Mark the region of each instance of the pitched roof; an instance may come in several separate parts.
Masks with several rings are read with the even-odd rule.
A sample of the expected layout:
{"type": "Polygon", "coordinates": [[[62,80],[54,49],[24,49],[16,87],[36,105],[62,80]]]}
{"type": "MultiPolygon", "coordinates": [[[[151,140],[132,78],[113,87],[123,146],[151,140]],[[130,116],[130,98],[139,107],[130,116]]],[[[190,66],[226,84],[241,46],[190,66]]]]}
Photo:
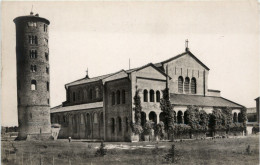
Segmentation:
{"type": "Polygon", "coordinates": [[[64,112],[71,111],[84,110],[96,108],[99,108],[103,107],[103,102],[95,102],[95,103],[79,104],[80,105],[66,106],[64,107],[61,105],[51,108],[50,113],[64,112]]]}
{"type": "Polygon", "coordinates": [[[207,96],[195,95],[176,94],[171,93],[170,96],[171,103],[174,105],[188,105],[203,106],[207,106],[212,107],[210,106],[219,107],[227,107],[238,108],[242,108],[243,106],[234,102],[231,101],[222,97],[207,96]]]}
{"type": "Polygon", "coordinates": [[[74,81],[64,85],[67,87],[68,86],[82,84],[87,83],[94,82],[105,79],[106,78],[113,75],[118,73],[122,71],[123,70],[121,70],[117,72],[104,75],[91,78],[85,78],[87,77],[74,81]]]}
{"type": "MultiPolygon", "coordinates": [[[[66,87],[74,85],[82,84],[86,83],[95,82],[101,80],[102,80],[116,74],[121,72],[124,71],[128,74],[133,72],[136,71],[140,70],[149,66],[153,67],[156,70],[165,76],[167,76],[167,74],[162,71],[155,66],[153,65],[155,64],[149,63],[143,66],[127,70],[126,71],[124,70],[123,69],[117,72],[112,73],[104,75],[91,78],[86,78],[86,77],[69,83],[65,84],[65,88],[66,87]]],[[[169,78],[171,79],[170,75],[169,78]]]]}
{"type": "Polygon", "coordinates": [[[137,68],[129,69],[131,70],[126,70],[127,73],[131,73],[135,71],[138,71],[149,66],[153,67],[153,68],[162,74],[166,77],[168,76],[171,80],[171,77],[161,70],[157,68],[159,67],[155,66],[153,63],[149,63],[145,65],[137,68]]]}
{"type": "Polygon", "coordinates": [[[189,51],[185,51],[187,52],[184,52],[171,58],[155,64],[153,64],[157,67],[161,67],[163,64],[176,59],[183,56],[184,55],[188,54],[199,63],[205,68],[208,70],[211,70],[203,63],[193,54],[189,51]]]}

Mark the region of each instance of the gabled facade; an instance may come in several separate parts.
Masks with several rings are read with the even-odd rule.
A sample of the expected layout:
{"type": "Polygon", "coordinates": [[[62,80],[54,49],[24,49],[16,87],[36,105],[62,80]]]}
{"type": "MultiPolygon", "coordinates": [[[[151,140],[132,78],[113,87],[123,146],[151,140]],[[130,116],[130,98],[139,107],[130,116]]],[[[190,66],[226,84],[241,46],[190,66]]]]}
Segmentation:
{"type": "Polygon", "coordinates": [[[164,121],[164,116],[160,108],[160,100],[162,96],[162,92],[166,87],[167,83],[171,94],[170,98],[173,105],[177,124],[184,123],[184,116],[188,105],[195,105],[206,111],[207,113],[211,113],[214,107],[229,107],[233,109],[234,119],[235,120],[243,106],[221,97],[220,91],[208,89],[208,80],[209,68],[198,59],[188,50],[185,52],[170,59],[154,64],[150,63],[144,66],[138,68],[127,70],[122,70],[118,72],[93,78],[86,77],[82,79],[66,84],[65,86],[67,97],[66,101],[60,106],[52,108],[51,113],[52,123],[57,123],[61,124],[61,130],[59,138],[66,138],[68,137],[84,139],[103,139],[106,141],[131,141],[131,134],[130,123],[134,121],[134,115],[133,106],[135,93],[138,89],[141,99],[142,111],[141,115],[142,125],[149,120],[153,120],[156,124],[160,121],[164,121]]]}

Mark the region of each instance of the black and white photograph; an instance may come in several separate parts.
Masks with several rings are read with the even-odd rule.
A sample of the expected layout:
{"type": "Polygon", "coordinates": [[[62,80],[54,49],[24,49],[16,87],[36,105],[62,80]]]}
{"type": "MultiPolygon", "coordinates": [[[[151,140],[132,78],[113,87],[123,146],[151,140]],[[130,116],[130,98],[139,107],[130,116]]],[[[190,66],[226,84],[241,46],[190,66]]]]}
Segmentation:
{"type": "Polygon", "coordinates": [[[17,1],[1,0],[1,7],[1,118],[1,164],[6,165],[165,165],[173,164],[186,165],[259,165],[259,153],[260,47],[259,36],[260,24],[260,2],[256,0],[213,0],[125,1],[104,1],[98,0],[90,1],[17,1]]]}

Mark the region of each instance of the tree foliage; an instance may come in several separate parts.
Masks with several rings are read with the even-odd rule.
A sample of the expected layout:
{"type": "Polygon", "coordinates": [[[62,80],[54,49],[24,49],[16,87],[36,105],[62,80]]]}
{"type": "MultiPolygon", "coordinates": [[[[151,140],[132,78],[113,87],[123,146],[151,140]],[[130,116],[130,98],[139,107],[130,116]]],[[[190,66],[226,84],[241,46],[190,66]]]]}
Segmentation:
{"type": "Polygon", "coordinates": [[[132,123],[131,125],[132,131],[135,135],[139,135],[143,133],[143,130],[142,126],[135,123],[132,123]]]}
{"type": "Polygon", "coordinates": [[[174,135],[180,135],[190,133],[191,129],[192,128],[188,125],[184,124],[177,124],[175,125],[174,126],[174,135]]]}
{"type": "Polygon", "coordinates": [[[146,135],[151,135],[152,133],[152,129],[154,129],[154,122],[150,120],[146,122],[143,128],[145,136],[146,135]]]}
{"type": "Polygon", "coordinates": [[[161,140],[162,139],[165,137],[163,137],[164,135],[164,124],[161,120],[155,127],[155,135],[159,136],[161,140]]]}
{"type": "Polygon", "coordinates": [[[140,125],[141,125],[141,110],[142,112],[141,100],[139,94],[139,90],[136,90],[136,92],[134,98],[134,107],[133,109],[135,113],[135,124],[140,125]]]}
{"type": "Polygon", "coordinates": [[[160,107],[163,112],[164,112],[165,116],[165,122],[164,120],[165,128],[166,132],[170,133],[173,132],[174,126],[174,114],[173,107],[170,101],[169,94],[169,90],[167,87],[164,91],[163,89],[163,96],[161,100],[160,101],[160,107]]]}
{"type": "Polygon", "coordinates": [[[195,106],[188,106],[188,108],[186,112],[187,124],[191,127],[191,131],[196,132],[204,132],[208,130],[208,121],[209,119],[207,113],[203,110],[199,111],[199,108],[195,106]]]}
{"type": "Polygon", "coordinates": [[[143,129],[141,125],[141,114],[142,108],[141,103],[141,99],[139,95],[139,90],[136,90],[136,92],[134,98],[134,107],[133,109],[135,113],[134,114],[135,119],[135,123],[132,123],[131,126],[133,127],[131,127],[134,134],[139,135],[143,132],[143,129]]]}
{"type": "Polygon", "coordinates": [[[225,130],[225,128],[223,128],[223,114],[220,109],[216,108],[215,107],[210,115],[209,113],[209,126],[212,130],[213,131],[221,130],[225,130]]]}
{"type": "Polygon", "coordinates": [[[243,123],[243,125],[246,129],[247,115],[247,110],[244,106],[241,110],[241,116],[242,114],[241,118],[243,123]]]}
{"type": "Polygon", "coordinates": [[[246,119],[247,121],[246,113],[246,109],[244,108],[241,109],[241,117],[243,122],[241,123],[233,123],[233,120],[232,109],[228,107],[222,108],[221,109],[216,107],[213,110],[212,114],[209,114],[210,119],[209,122],[209,127],[210,127],[212,131],[233,131],[241,131],[245,130],[246,126],[246,119]]]}

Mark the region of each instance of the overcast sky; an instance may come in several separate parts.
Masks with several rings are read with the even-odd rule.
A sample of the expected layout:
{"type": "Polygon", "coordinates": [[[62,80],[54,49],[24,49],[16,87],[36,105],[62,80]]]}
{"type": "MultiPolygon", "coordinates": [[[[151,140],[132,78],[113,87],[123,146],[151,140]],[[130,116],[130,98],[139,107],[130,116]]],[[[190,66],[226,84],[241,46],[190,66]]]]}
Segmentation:
{"type": "Polygon", "coordinates": [[[51,107],[61,104],[66,99],[64,84],[84,77],[88,68],[90,77],[98,76],[128,68],[129,57],[131,61],[131,68],[141,66],[150,62],[154,63],[162,61],[185,51],[185,39],[189,39],[190,51],[206,65],[210,68],[208,85],[209,89],[221,90],[222,96],[247,107],[255,107],[255,98],[259,96],[259,20],[256,0],[246,1],[187,2],[70,2],[2,2],[2,19],[1,23],[2,45],[2,98],[1,109],[2,125],[17,125],[16,67],[15,40],[15,25],[12,20],[18,16],[29,15],[32,5],[34,13],[50,20],[49,33],[50,65],[50,75],[51,107]]]}

